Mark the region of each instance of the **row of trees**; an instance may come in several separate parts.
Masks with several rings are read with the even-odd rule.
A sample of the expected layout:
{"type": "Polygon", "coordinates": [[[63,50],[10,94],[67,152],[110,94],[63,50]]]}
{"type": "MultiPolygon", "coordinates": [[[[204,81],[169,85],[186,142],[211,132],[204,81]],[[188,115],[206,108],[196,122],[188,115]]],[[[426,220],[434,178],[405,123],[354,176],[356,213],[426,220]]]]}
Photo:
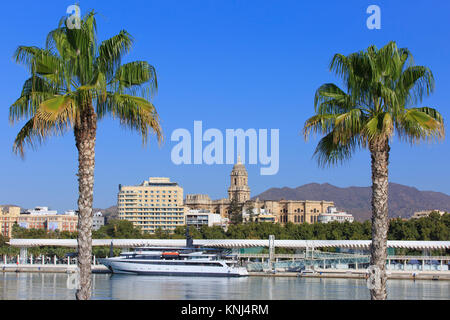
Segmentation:
{"type": "MultiPolygon", "coordinates": [[[[189,228],[192,239],[268,239],[269,235],[274,235],[276,239],[289,239],[298,240],[302,239],[315,240],[371,240],[371,221],[359,222],[355,221],[351,223],[347,222],[342,223],[336,222],[324,224],[318,223],[310,224],[306,223],[297,225],[289,222],[285,225],[269,223],[259,223],[231,224],[226,231],[218,226],[211,227],[203,226],[199,229],[189,228]]],[[[388,235],[388,240],[419,240],[450,241],[450,214],[441,215],[433,212],[429,217],[409,220],[395,219],[391,220],[388,235]]],[[[153,234],[143,233],[138,228],[134,227],[132,222],[124,220],[111,220],[108,224],[93,232],[93,239],[185,239],[186,226],[178,226],[172,234],[159,229],[153,234]]],[[[15,226],[13,230],[13,237],[20,238],[46,238],[73,239],[77,238],[77,233],[52,231],[48,232],[44,230],[26,229],[15,226]]],[[[35,255],[42,254],[56,255],[60,257],[74,249],[56,248],[33,248],[29,251],[35,255]]],[[[6,239],[0,237],[0,253],[14,255],[17,250],[10,248],[6,244],[6,239]]],[[[109,254],[108,248],[94,248],[92,253],[99,257],[103,257],[109,254]]]]}
{"type": "MultiPolygon", "coordinates": [[[[198,230],[194,228],[190,231],[194,239],[268,239],[269,235],[274,235],[276,239],[298,239],[321,240],[371,240],[372,221],[356,222],[333,222],[325,224],[319,223],[310,224],[306,223],[302,224],[298,224],[288,223],[285,225],[269,223],[250,223],[230,225],[226,232],[220,227],[209,227],[203,226],[198,230]]],[[[432,213],[429,217],[409,220],[395,219],[391,220],[388,232],[388,240],[419,240],[450,241],[450,214],[448,213],[441,216],[436,213],[432,213]]],[[[172,237],[182,237],[185,231],[185,227],[177,227],[172,237]]]]}

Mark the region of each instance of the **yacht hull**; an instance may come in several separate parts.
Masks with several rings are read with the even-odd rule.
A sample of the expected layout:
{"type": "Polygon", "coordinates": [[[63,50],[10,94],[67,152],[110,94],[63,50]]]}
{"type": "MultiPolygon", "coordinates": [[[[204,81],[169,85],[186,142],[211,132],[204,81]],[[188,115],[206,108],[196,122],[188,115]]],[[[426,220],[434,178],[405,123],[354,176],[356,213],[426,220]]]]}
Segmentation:
{"type": "Polygon", "coordinates": [[[245,268],[241,268],[222,266],[196,266],[174,265],[155,264],[139,263],[135,263],[127,261],[120,261],[112,259],[102,259],[98,261],[106,266],[114,273],[123,274],[146,275],[181,276],[215,277],[244,277],[249,275],[245,268]]]}

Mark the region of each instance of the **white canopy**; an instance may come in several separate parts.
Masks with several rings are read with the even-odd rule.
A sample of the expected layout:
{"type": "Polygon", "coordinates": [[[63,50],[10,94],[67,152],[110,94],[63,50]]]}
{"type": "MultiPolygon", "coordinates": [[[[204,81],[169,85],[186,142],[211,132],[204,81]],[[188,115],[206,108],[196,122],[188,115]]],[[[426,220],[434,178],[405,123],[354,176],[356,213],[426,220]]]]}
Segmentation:
{"type": "MultiPolygon", "coordinates": [[[[372,240],[274,240],[274,247],[293,248],[319,248],[334,247],[358,249],[369,249],[372,240]]],[[[110,246],[112,241],[113,247],[122,248],[142,247],[144,246],[149,247],[153,246],[164,247],[181,247],[186,245],[186,239],[92,239],[92,246],[110,246]]],[[[226,239],[194,239],[194,245],[206,247],[231,248],[269,247],[269,240],[226,239]]],[[[50,246],[77,247],[77,239],[10,239],[9,244],[15,247],[31,247],[50,246]]],[[[387,246],[391,248],[424,249],[450,249],[450,241],[393,241],[388,241],[387,246]]]]}

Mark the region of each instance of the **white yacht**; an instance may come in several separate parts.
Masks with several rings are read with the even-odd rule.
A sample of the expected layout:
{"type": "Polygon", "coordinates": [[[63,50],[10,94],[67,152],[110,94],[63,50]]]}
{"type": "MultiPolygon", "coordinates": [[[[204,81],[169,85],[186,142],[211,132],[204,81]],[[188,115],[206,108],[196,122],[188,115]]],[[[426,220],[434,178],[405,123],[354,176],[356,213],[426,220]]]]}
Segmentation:
{"type": "Polygon", "coordinates": [[[119,273],[147,275],[213,276],[237,277],[249,275],[245,267],[238,267],[238,261],[234,260],[223,259],[216,253],[208,253],[208,249],[194,248],[169,248],[147,247],[135,248],[134,251],[121,253],[119,257],[115,257],[99,259],[99,262],[108,267],[114,273],[119,273]]]}
{"type": "Polygon", "coordinates": [[[99,259],[99,262],[109,268],[112,273],[119,273],[145,275],[169,275],[192,276],[217,276],[232,277],[249,276],[246,268],[238,266],[238,261],[231,256],[223,255],[223,252],[216,249],[206,248],[195,248],[187,227],[186,236],[186,247],[177,248],[169,247],[144,247],[134,248],[134,251],[121,253],[119,257],[112,257],[112,243],[110,250],[110,258],[99,259]]]}

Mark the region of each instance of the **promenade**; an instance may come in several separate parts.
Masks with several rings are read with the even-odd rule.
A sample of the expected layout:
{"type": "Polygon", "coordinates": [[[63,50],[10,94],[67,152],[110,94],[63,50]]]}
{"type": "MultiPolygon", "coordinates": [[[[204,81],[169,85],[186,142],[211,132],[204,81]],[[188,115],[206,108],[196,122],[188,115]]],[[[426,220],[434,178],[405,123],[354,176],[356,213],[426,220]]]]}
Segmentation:
{"type": "MultiPolygon", "coordinates": [[[[276,240],[271,235],[268,240],[228,239],[196,239],[194,244],[200,247],[225,249],[245,266],[251,276],[288,277],[349,278],[366,279],[370,259],[369,254],[362,254],[370,248],[371,241],[365,240],[276,240]],[[267,248],[268,253],[245,253],[240,251],[246,248],[267,248]],[[295,250],[295,254],[286,254],[276,253],[275,248],[287,248],[295,250]],[[321,248],[338,248],[340,252],[334,252],[320,251],[321,248]],[[304,269],[313,271],[301,274],[304,269]],[[349,250],[357,251],[350,254],[349,250]]],[[[389,279],[442,280],[450,280],[450,256],[431,256],[429,251],[450,249],[450,241],[388,241],[388,248],[401,249],[422,250],[423,254],[419,256],[388,255],[386,261],[386,268],[389,279]]],[[[0,267],[1,272],[27,272],[70,273],[76,270],[76,258],[67,257],[63,258],[28,255],[28,248],[46,246],[57,246],[75,248],[77,244],[76,239],[11,239],[9,245],[20,248],[20,254],[13,257],[2,256],[0,267]]],[[[92,246],[119,248],[123,250],[136,247],[175,247],[184,246],[186,241],[181,239],[93,239],[92,246]]],[[[110,273],[106,267],[97,263],[97,259],[93,255],[92,266],[93,273],[110,273]]]]}
{"type": "MultiPolygon", "coordinates": [[[[322,269],[317,269],[312,273],[308,273],[302,274],[298,272],[275,271],[259,272],[249,272],[249,276],[264,277],[292,277],[327,278],[365,279],[367,274],[365,269],[354,270],[322,269]]],[[[66,273],[68,274],[75,273],[76,269],[76,264],[70,265],[32,264],[0,264],[0,272],[37,273],[66,273]]],[[[426,271],[422,272],[418,271],[388,271],[388,279],[421,280],[439,280],[450,281],[450,271],[426,271]]],[[[109,269],[103,265],[100,265],[92,265],[92,273],[110,273],[109,269]]]]}
{"type": "MultiPolygon", "coordinates": [[[[0,264],[0,272],[21,272],[44,273],[75,273],[77,267],[75,264],[71,265],[57,264],[59,265],[45,264],[32,264],[34,265],[26,264],[0,264]]],[[[110,273],[109,269],[103,265],[97,265],[92,265],[92,273],[110,273]]]]}

